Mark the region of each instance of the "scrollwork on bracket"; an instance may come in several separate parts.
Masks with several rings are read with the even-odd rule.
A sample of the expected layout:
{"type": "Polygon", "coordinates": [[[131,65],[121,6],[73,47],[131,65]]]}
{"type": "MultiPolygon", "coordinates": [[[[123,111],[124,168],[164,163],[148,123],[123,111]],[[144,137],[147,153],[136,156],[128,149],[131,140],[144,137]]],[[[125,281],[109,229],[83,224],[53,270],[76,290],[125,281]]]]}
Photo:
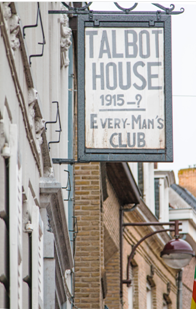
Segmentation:
{"type": "MultiPolygon", "coordinates": [[[[61,14],[60,19],[60,25],[61,37],[60,41],[61,57],[61,68],[63,67],[67,67],[69,64],[68,54],[67,52],[71,44],[71,39],[70,41],[71,35],[71,30],[68,26],[68,18],[66,14],[61,14]]],[[[64,10],[64,7],[60,8],[63,10],[64,10]]]]}
{"type": "Polygon", "coordinates": [[[126,13],[128,13],[133,10],[137,7],[138,3],[135,3],[132,7],[128,8],[124,8],[121,6],[116,2],[114,2],[115,6],[126,13]]]}
{"type": "Polygon", "coordinates": [[[152,3],[153,5],[163,10],[166,14],[171,15],[175,15],[182,14],[184,12],[184,8],[180,8],[180,11],[172,11],[175,9],[175,5],[174,4],[170,4],[170,8],[167,8],[157,3],[152,3]]]}

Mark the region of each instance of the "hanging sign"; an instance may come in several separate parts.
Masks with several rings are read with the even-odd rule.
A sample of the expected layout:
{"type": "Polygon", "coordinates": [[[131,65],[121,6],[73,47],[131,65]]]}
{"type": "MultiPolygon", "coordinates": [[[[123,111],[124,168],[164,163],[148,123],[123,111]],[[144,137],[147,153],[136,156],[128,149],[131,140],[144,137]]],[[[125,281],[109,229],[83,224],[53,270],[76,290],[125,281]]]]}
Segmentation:
{"type": "Polygon", "coordinates": [[[78,105],[78,152],[80,160],[98,161],[172,161],[172,146],[171,67],[170,20],[169,16],[165,17],[165,22],[156,21],[156,16],[123,16],[115,17],[115,22],[111,20],[111,16],[94,16],[94,22],[85,21],[85,16],[79,17],[78,30],[82,28],[82,42],[78,31],[78,105]],[[170,80],[165,80],[168,75],[170,80]]]}

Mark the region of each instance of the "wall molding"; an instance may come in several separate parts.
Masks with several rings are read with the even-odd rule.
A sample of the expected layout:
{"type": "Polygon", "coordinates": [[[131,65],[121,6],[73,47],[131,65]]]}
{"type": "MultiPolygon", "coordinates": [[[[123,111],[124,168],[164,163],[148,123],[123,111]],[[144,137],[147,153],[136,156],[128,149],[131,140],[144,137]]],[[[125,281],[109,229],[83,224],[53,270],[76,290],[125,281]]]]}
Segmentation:
{"type": "Polygon", "coordinates": [[[16,45],[20,48],[24,68],[24,72],[28,89],[30,91],[34,89],[34,85],[30,67],[28,62],[27,51],[23,38],[21,28],[19,24],[19,18],[16,13],[15,3],[14,5],[13,1],[11,4],[6,4],[0,3],[0,11],[1,31],[1,35],[3,38],[7,57],[15,89],[16,94],[18,101],[22,114],[25,129],[27,138],[34,158],[41,178],[42,174],[42,170],[40,158],[41,149],[40,148],[41,144],[45,144],[41,146],[43,154],[43,169],[46,170],[52,166],[48,148],[47,144],[46,135],[42,125],[37,132],[35,128],[37,123],[41,121],[43,123],[42,113],[41,113],[37,96],[33,102],[28,102],[29,111],[27,109],[24,97],[23,92],[20,85],[18,76],[15,64],[13,49],[11,44],[9,32],[17,30],[16,36],[19,43],[15,44],[15,49],[16,45]],[[34,126],[34,130],[32,130],[32,126],[34,126]],[[11,23],[11,27],[9,31],[9,29],[11,23]]]}

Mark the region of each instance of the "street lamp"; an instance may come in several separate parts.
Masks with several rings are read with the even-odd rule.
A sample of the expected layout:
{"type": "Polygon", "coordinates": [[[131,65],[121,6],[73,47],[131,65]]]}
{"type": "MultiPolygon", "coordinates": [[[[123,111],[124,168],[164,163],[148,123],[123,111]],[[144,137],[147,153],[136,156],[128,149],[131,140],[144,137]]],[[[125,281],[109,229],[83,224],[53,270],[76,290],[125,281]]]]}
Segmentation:
{"type": "Polygon", "coordinates": [[[177,238],[176,238],[174,239],[173,239],[166,244],[163,250],[160,255],[163,259],[166,264],[170,267],[176,269],[180,269],[184,267],[189,264],[190,261],[194,255],[194,253],[191,246],[185,241],[181,239],[177,238]]]}
{"type": "MultiPolygon", "coordinates": [[[[140,245],[141,242],[157,233],[159,233],[169,231],[174,231],[175,233],[175,239],[173,239],[166,244],[162,252],[161,251],[161,256],[167,265],[172,268],[176,269],[180,269],[188,265],[192,257],[195,256],[194,252],[191,246],[185,241],[181,239],[179,239],[179,227],[182,223],[177,220],[176,221],[168,222],[148,222],[126,223],[122,223],[121,229],[122,228],[126,226],[156,226],[165,225],[174,226],[174,228],[162,229],[154,231],[149,234],[145,236],[133,246],[132,251],[128,258],[127,269],[127,276],[126,280],[121,280],[122,284],[127,284],[128,287],[131,283],[131,281],[129,277],[129,267],[130,263],[134,256],[136,248],[140,245]]],[[[122,236],[122,229],[121,231],[121,238],[122,236]]]]}

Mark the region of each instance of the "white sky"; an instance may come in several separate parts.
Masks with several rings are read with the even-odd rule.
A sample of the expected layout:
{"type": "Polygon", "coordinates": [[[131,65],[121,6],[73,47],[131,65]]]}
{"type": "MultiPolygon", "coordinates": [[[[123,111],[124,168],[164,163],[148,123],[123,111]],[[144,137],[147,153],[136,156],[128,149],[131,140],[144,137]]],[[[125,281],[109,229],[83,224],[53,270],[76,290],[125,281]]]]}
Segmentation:
{"type": "MultiPolygon", "coordinates": [[[[178,170],[196,165],[196,1],[192,2],[181,2],[173,1],[169,2],[161,1],[159,3],[169,8],[171,3],[175,4],[175,8],[174,11],[179,11],[182,6],[185,10],[185,12],[179,15],[172,15],[172,71],[173,93],[173,127],[174,159],[174,163],[159,163],[158,168],[162,170],[174,170],[177,184],[178,182],[178,170]]],[[[97,1],[90,6],[90,10],[97,10],[114,11],[118,10],[112,1],[107,1],[105,2],[97,1]]],[[[146,10],[153,11],[159,9],[147,2],[140,2],[135,10],[136,11],[142,11],[146,10]]],[[[118,4],[125,8],[133,6],[134,2],[120,2],[119,0],[118,4]]]]}

